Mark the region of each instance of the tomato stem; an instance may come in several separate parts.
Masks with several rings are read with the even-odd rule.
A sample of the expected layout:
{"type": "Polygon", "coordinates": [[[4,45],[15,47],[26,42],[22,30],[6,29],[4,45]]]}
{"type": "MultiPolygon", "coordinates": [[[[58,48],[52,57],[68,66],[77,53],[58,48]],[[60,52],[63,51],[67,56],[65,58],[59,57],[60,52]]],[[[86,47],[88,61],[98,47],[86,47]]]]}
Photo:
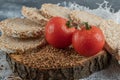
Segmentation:
{"type": "Polygon", "coordinates": [[[70,20],[66,22],[67,27],[70,28],[72,27],[72,21],[70,20]]]}
{"type": "Polygon", "coordinates": [[[66,26],[69,28],[72,28],[73,27],[77,29],[78,28],[78,24],[73,22],[71,19],[66,22],[66,26]]]}
{"type": "Polygon", "coordinates": [[[86,28],[86,30],[90,30],[91,28],[91,26],[87,23],[89,22],[84,22],[84,24],[86,28]]]}

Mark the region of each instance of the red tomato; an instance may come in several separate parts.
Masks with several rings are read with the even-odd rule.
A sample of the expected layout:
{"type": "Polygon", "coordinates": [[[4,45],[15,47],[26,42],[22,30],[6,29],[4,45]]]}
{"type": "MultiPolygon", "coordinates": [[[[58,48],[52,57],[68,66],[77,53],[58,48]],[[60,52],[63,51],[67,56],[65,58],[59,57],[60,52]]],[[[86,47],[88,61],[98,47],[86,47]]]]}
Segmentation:
{"type": "Polygon", "coordinates": [[[72,27],[70,28],[66,25],[67,21],[66,19],[59,17],[54,17],[52,18],[51,18],[49,22],[47,24],[45,28],[45,35],[47,42],[53,46],[53,47],[60,48],[65,48],[72,44],[72,36],[75,30],[76,29],[72,27]]]}
{"type": "Polygon", "coordinates": [[[98,27],[94,26],[88,27],[90,28],[86,27],[88,28],[87,30],[85,26],[82,26],[82,29],[77,31],[73,34],[72,43],[74,48],[80,55],[85,56],[87,57],[92,56],[96,54],[97,54],[97,52],[101,51],[105,43],[105,41],[104,36],[102,32],[98,27]]]}

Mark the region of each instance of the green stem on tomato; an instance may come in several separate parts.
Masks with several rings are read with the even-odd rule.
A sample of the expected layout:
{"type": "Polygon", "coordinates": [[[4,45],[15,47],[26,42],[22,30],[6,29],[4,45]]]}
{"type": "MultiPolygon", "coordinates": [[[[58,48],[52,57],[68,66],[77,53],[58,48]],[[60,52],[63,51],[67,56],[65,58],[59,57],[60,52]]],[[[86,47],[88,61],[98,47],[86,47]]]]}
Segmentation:
{"type": "Polygon", "coordinates": [[[72,21],[70,20],[66,22],[67,27],[70,28],[72,27],[72,21]]]}
{"type": "Polygon", "coordinates": [[[87,23],[89,22],[84,22],[86,29],[86,30],[90,30],[91,28],[91,26],[87,23]]]}

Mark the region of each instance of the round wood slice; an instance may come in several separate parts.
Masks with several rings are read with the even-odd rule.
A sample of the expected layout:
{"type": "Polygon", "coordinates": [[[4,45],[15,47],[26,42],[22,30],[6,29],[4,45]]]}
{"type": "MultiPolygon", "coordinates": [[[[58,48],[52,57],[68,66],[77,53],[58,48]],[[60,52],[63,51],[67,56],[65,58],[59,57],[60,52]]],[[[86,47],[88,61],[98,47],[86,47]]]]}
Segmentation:
{"type": "Polygon", "coordinates": [[[86,77],[95,72],[101,70],[105,68],[109,65],[111,60],[111,56],[104,51],[104,50],[100,52],[96,55],[91,57],[85,57],[81,56],[75,52],[72,48],[68,49],[55,49],[50,46],[49,46],[42,48],[38,53],[30,54],[19,55],[17,54],[7,54],[7,60],[10,65],[13,72],[20,76],[23,80],[78,80],[78,79],[86,77]]]}

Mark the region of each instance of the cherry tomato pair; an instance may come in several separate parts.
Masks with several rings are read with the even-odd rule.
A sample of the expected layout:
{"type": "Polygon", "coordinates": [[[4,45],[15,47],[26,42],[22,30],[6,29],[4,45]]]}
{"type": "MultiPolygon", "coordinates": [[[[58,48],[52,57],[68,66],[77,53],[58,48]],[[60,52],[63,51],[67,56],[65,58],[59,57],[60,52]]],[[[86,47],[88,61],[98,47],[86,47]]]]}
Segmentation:
{"type": "Polygon", "coordinates": [[[105,43],[105,41],[104,36],[102,32],[98,27],[94,26],[89,26],[86,22],[85,25],[81,26],[81,29],[79,30],[74,27],[72,27],[69,25],[67,25],[68,21],[66,19],[59,17],[54,17],[52,18],[51,18],[49,22],[47,24],[45,28],[45,35],[47,42],[51,45],[56,48],[65,48],[71,45],[72,44],[74,48],[80,55],[90,57],[88,56],[92,56],[96,54],[97,54],[97,52],[101,51],[105,43]]]}

